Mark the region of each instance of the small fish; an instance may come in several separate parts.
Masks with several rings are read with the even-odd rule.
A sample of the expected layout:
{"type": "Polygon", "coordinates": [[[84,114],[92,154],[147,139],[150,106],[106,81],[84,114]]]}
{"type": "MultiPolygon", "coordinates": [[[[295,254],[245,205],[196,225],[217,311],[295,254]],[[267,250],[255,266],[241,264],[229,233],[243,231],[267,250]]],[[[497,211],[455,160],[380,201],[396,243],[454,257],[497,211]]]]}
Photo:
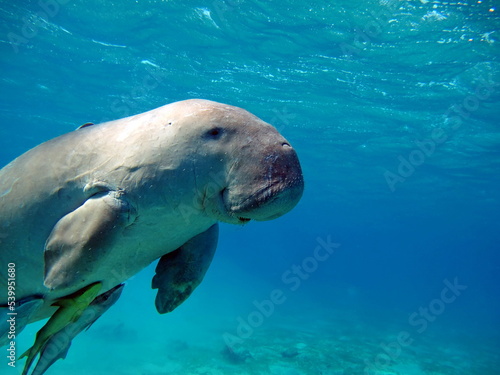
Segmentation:
{"type": "Polygon", "coordinates": [[[63,298],[54,303],[53,306],[59,306],[59,308],[37,334],[34,345],[18,358],[28,357],[22,375],[27,374],[31,365],[38,353],[42,351],[50,338],[69,324],[78,320],[82,313],[98,295],[102,285],[101,283],[93,283],[74,294],[63,298]]]}
{"type": "Polygon", "coordinates": [[[70,347],[73,338],[86,328],[87,329],[118,300],[122,292],[124,284],[120,284],[97,297],[83,312],[77,321],[69,324],[61,330],[55,334],[49,339],[41,352],[40,357],[31,375],[43,375],[49,367],[59,359],[65,359],[67,353],[70,347]]]}

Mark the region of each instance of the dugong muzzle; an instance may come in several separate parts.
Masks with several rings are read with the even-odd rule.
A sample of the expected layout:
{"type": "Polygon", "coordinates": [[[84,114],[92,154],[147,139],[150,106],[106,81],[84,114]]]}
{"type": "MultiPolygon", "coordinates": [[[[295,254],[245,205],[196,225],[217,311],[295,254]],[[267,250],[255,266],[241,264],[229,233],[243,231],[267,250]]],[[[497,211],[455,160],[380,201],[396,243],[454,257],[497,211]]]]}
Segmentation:
{"type": "Polygon", "coordinates": [[[251,184],[241,187],[241,191],[236,194],[225,189],[223,199],[228,210],[231,214],[244,220],[248,220],[252,219],[260,221],[271,220],[279,217],[290,211],[299,201],[303,193],[304,183],[299,161],[296,153],[292,147],[286,142],[278,142],[273,149],[268,155],[261,156],[260,161],[256,163],[253,167],[259,170],[255,173],[263,177],[263,180],[258,182],[258,186],[263,186],[253,191],[249,189],[256,189],[251,184]],[[242,197],[239,202],[235,196],[242,197]],[[232,203],[235,199],[237,203],[232,203]]]}

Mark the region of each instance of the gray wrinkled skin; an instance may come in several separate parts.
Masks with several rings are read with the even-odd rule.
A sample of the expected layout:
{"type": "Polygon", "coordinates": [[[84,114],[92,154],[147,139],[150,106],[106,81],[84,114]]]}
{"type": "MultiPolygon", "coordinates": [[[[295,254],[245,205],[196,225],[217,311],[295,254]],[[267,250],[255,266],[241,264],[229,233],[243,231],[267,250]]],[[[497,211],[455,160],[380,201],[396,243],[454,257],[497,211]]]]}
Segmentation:
{"type": "MultiPolygon", "coordinates": [[[[271,126],[243,109],[210,101],[194,99],[173,103],[138,115],[97,125],[87,126],[44,143],[20,156],[0,171],[0,266],[16,263],[17,299],[33,296],[43,299],[44,303],[29,320],[34,321],[50,316],[56,309],[50,305],[57,299],[69,295],[94,282],[103,282],[102,292],[108,291],[159,258],[174,251],[219,222],[243,224],[251,220],[271,220],[288,212],[298,203],[303,191],[303,178],[297,155],[288,142],[271,126]]],[[[169,295],[161,302],[165,306],[175,306],[173,289],[161,284],[162,272],[168,272],[168,260],[164,260],[156,276],[159,291],[166,290],[169,295]]],[[[211,261],[211,257],[198,257],[203,263],[198,271],[191,273],[197,286],[211,261]]],[[[0,288],[0,310],[7,305],[6,288],[0,288]]],[[[179,256],[172,266],[177,270],[183,266],[179,256]]],[[[7,277],[2,269],[0,281],[3,286],[7,277]]],[[[190,278],[178,270],[179,277],[190,278]]],[[[191,251],[197,252],[192,246],[184,246],[191,251]]]]}

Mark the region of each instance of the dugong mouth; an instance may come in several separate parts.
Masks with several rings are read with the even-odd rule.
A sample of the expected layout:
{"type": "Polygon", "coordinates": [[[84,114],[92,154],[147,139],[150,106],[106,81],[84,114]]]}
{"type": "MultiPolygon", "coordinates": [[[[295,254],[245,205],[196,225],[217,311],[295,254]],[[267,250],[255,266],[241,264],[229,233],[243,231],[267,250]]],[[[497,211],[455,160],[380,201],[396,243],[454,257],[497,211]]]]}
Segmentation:
{"type": "Polygon", "coordinates": [[[238,215],[238,213],[250,213],[254,210],[258,208],[262,205],[273,200],[277,199],[277,193],[280,189],[278,184],[270,184],[253,193],[245,199],[239,203],[231,206],[228,211],[232,212],[233,214],[238,215]]]}
{"type": "Polygon", "coordinates": [[[303,180],[296,181],[292,184],[283,184],[283,182],[277,182],[269,184],[252,193],[242,200],[236,202],[232,202],[231,197],[231,191],[227,189],[222,190],[222,200],[227,214],[232,218],[237,219],[239,223],[244,224],[252,220],[262,221],[273,220],[287,213],[297,204],[301,197],[303,192],[303,180]]]}

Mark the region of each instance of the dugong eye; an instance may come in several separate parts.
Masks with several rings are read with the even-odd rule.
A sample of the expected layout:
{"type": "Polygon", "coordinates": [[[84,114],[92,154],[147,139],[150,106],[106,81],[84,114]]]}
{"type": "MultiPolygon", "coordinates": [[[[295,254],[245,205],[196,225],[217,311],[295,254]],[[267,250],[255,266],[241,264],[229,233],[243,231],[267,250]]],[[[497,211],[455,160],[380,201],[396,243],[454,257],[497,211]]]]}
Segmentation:
{"type": "Polygon", "coordinates": [[[223,129],[218,127],[216,127],[209,130],[205,133],[205,137],[211,139],[218,139],[222,136],[223,132],[223,129]]]}

